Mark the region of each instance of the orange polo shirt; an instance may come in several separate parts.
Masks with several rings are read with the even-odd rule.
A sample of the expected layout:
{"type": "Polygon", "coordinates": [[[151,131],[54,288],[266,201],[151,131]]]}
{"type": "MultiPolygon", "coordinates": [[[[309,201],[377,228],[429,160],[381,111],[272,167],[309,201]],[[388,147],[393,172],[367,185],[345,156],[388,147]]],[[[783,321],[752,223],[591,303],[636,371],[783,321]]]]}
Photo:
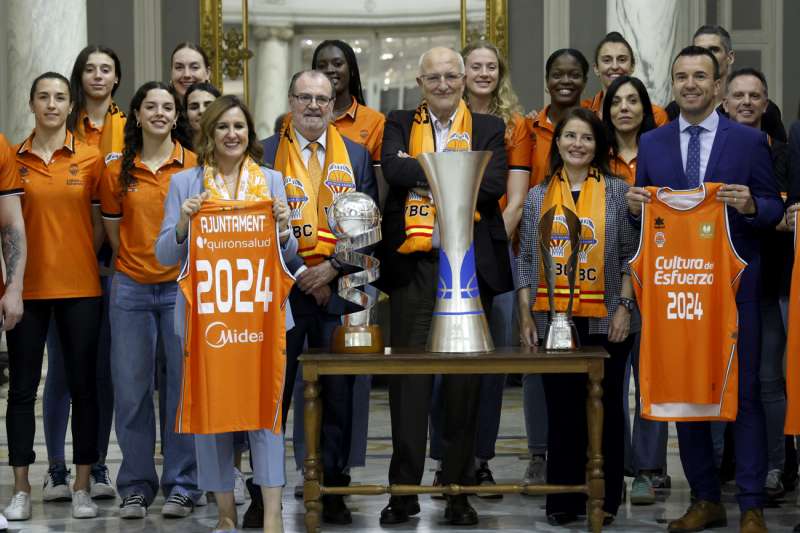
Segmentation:
{"type": "Polygon", "coordinates": [[[628,163],[618,155],[613,157],[613,154],[610,158],[610,169],[612,174],[624,180],[629,185],[633,186],[635,182],[637,159],[635,157],[628,163]]]}
{"type": "Polygon", "coordinates": [[[77,127],[75,133],[76,137],[84,143],[98,148],[104,157],[109,153],[114,152],[121,153],[124,148],[124,128],[126,121],[126,116],[113,101],[109,107],[104,119],[104,123],[102,127],[98,128],[92,123],[84,109],[79,113],[77,127]]]}
{"type": "Polygon", "coordinates": [[[0,133],[0,197],[11,195],[19,195],[23,193],[22,185],[17,174],[17,169],[13,151],[6,138],[0,133]]]}
{"type": "MultiPolygon", "coordinates": [[[[505,130],[505,145],[507,154],[508,166],[508,170],[531,171],[531,162],[532,140],[529,123],[521,114],[514,114],[511,119],[510,123],[505,130]]],[[[505,209],[508,201],[507,194],[504,194],[499,203],[501,210],[505,209]]]]}
{"type": "Polygon", "coordinates": [[[377,111],[364,105],[360,105],[353,96],[351,105],[346,112],[336,119],[334,123],[339,132],[350,140],[364,146],[370,154],[373,163],[380,163],[381,150],[385,119],[384,115],[377,111]]]}
{"type": "Polygon", "coordinates": [[[31,151],[32,135],[15,147],[18,177],[24,190],[22,209],[27,239],[27,262],[23,284],[23,299],[43,299],[92,297],[101,295],[98,269],[93,242],[92,206],[103,169],[103,159],[98,149],[79,141],[68,131],[65,138],[64,146],[54,152],[51,161],[45,162],[31,151]]]}
{"type": "Polygon", "coordinates": [[[175,142],[173,151],[169,159],[154,173],[141,162],[139,153],[135,156],[134,165],[130,171],[136,182],[128,186],[126,193],[122,194],[119,179],[121,168],[121,159],[114,160],[106,167],[100,187],[101,207],[103,218],[120,221],[119,236],[120,243],[115,268],[141,284],[153,284],[176,280],[179,273],[179,266],[164,267],[155,258],[155,244],[164,215],[164,205],[172,175],[183,170],[197,166],[196,155],[175,142]]]}
{"type": "MultiPolygon", "coordinates": [[[[602,108],[604,95],[604,91],[600,90],[592,99],[586,99],[581,102],[581,107],[590,108],[599,116],[602,108]]],[[[653,114],[657,126],[661,126],[669,122],[669,118],[664,108],[661,107],[655,104],[651,104],[653,114]]]]}

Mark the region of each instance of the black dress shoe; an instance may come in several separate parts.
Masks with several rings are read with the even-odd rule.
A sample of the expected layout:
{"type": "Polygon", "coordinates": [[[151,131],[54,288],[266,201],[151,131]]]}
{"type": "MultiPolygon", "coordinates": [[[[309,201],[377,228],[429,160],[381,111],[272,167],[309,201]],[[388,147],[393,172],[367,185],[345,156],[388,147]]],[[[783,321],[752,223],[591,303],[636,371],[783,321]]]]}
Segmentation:
{"type": "Polygon", "coordinates": [[[352,523],[352,518],[351,513],[344,502],[344,497],[340,495],[322,495],[322,502],[323,509],[322,514],[322,519],[325,523],[341,525],[347,525],[352,523]]]}
{"type": "Polygon", "coordinates": [[[793,530],[793,533],[800,533],[800,524],[799,524],[795,526],[793,530]]]}
{"type": "Polygon", "coordinates": [[[578,516],[576,514],[567,512],[555,512],[547,515],[547,520],[550,525],[555,526],[563,526],[578,520],[578,516]]]}
{"type": "Polygon", "coordinates": [[[398,524],[408,522],[411,516],[418,514],[420,510],[419,502],[417,497],[397,496],[391,496],[388,504],[381,512],[379,521],[381,525],[387,525],[398,524]]]}
{"type": "Polygon", "coordinates": [[[445,518],[450,525],[463,526],[469,526],[478,524],[478,516],[476,511],[470,504],[466,495],[447,496],[447,506],[445,510],[445,518]]]}
{"type": "Polygon", "coordinates": [[[242,529],[263,529],[264,525],[264,512],[262,495],[260,487],[253,483],[253,478],[246,479],[246,486],[251,498],[251,503],[244,515],[242,525],[242,529]]]}

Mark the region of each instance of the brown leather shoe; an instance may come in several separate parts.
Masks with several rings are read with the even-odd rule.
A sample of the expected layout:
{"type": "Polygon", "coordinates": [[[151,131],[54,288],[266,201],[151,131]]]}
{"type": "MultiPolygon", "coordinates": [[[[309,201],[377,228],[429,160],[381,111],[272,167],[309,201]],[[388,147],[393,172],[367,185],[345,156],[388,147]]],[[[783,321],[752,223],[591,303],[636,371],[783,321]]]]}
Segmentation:
{"type": "Polygon", "coordinates": [[[698,532],[708,528],[723,527],[727,526],[726,512],[724,506],[720,503],[716,503],[702,500],[698,500],[692,504],[684,515],[679,519],[670,522],[668,526],[668,532],[673,533],[685,533],[698,532]]]}
{"type": "Polygon", "coordinates": [[[740,520],[740,533],[767,533],[767,529],[762,509],[750,509],[742,513],[740,520]]]}

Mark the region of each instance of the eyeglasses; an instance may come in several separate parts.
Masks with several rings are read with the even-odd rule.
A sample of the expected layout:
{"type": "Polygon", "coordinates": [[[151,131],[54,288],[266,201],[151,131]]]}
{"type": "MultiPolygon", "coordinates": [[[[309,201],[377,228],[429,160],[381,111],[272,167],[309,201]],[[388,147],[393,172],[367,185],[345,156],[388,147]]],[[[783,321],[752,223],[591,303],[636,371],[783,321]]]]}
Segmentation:
{"type": "Polygon", "coordinates": [[[332,98],[327,96],[321,95],[299,94],[292,94],[292,98],[293,97],[306,107],[311,105],[314,101],[320,107],[326,107],[332,100],[332,98]]]}
{"type": "Polygon", "coordinates": [[[431,74],[421,75],[420,78],[423,82],[425,84],[429,86],[436,86],[440,84],[443,79],[448,86],[454,86],[466,75],[459,73],[447,73],[445,74],[431,74]]]}

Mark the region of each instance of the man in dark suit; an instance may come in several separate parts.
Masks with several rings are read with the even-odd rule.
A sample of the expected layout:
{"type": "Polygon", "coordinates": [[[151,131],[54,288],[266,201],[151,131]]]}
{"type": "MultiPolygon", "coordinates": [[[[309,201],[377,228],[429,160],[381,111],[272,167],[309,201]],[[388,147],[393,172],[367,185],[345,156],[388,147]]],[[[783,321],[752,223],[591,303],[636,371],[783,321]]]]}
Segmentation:
{"type": "MultiPolygon", "coordinates": [[[[411,130],[433,137],[435,151],[444,151],[450,138],[468,109],[459,109],[464,89],[464,64],[460,55],[448,48],[434,48],[422,55],[417,82],[421,89],[424,102],[417,110],[396,111],[389,114],[384,131],[382,154],[383,173],[389,186],[383,217],[383,239],[378,248],[381,264],[382,289],[391,295],[391,346],[424,346],[428,335],[435,299],[439,259],[435,230],[430,251],[397,252],[406,239],[405,226],[406,201],[411,189],[426,197],[428,184],[420,164],[412,156],[411,130]]],[[[484,310],[490,310],[493,295],[512,289],[506,237],[498,203],[505,190],[507,170],[503,121],[490,115],[471,114],[470,146],[472,150],[489,150],[493,153],[480,186],[477,204],[480,220],[474,227],[475,253],[480,292],[484,310]]],[[[389,382],[389,390],[393,448],[389,479],[391,484],[420,484],[425,462],[428,420],[433,376],[393,376],[389,382]]],[[[444,376],[442,390],[445,411],[442,483],[474,484],[474,454],[479,376],[444,376]]],[[[420,510],[417,497],[393,497],[381,514],[381,524],[403,523],[420,510]]],[[[477,515],[464,495],[449,497],[445,517],[452,525],[471,525],[477,523],[477,515]]]]}
{"type": "MultiPolygon", "coordinates": [[[[627,196],[630,213],[636,219],[641,215],[641,202],[649,202],[649,193],[642,188],[650,185],[684,189],[695,187],[704,181],[723,182],[717,198],[728,206],[731,238],[738,253],[747,263],[736,298],[740,324],[738,343],[739,401],[738,415],[734,424],[738,498],[741,511],[740,532],[767,532],[762,511],[766,473],[766,446],[764,414],[760,396],[759,370],[760,358],[760,322],[759,299],[760,267],[759,239],[762,229],[773,228],[783,214],[783,205],[775,186],[767,137],[758,130],[735,123],[715,112],[715,96],[720,89],[720,68],[714,55],[706,48],[692,46],[682,49],[672,66],[673,95],[680,109],[679,119],[643,135],[639,147],[636,186],[630,189],[627,196]]],[[[725,524],[727,520],[724,506],[720,502],[720,485],[714,465],[710,424],[706,422],[677,423],[681,459],[685,473],[696,499],[685,515],[667,526],[670,532],[689,532],[725,524]]]]}
{"type": "MultiPolygon", "coordinates": [[[[323,191],[331,177],[330,163],[344,163],[335,160],[334,148],[341,140],[345,147],[353,182],[349,188],[369,195],[378,203],[378,193],[368,152],[361,146],[343,137],[331,125],[334,91],[329,79],[319,71],[302,71],[294,75],[290,83],[289,102],[291,121],[286,129],[264,140],[264,163],[297,180],[297,168],[290,172],[287,167],[286,150],[293,151],[300,157],[310,181],[320,180],[317,195],[308,187],[303,188],[309,202],[316,196],[315,211],[319,202],[324,202],[323,191]]],[[[287,364],[283,397],[283,418],[285,422],[291,401],[300,355],[307,340],[309,348],[329,348],[333,331],[341,322],[341,315],[359,310],[338,296],[337,282],[343,268],[329,253],[327,257],[313,259],[313,255],[298,257],[286,266],[298,278],[289,298],[295,325],[287,334],[287,364]]],[[[324,376],[321,380],[323,409],[322,432],[322,455],[325,484],[329,486],[347,486],[350,480],[347,470],[350,448],[353,376],[324,376]]],[[[353,521],[342,496],[323,495],[323,521],[338,524],[348,524],[353,521]]],[[[302,208],[295,207],[291,223],[298,238],[314,231],[308,221],[302,218],[302,208]]],[[[322,221],[318,221],[317,228],[322,228],[322,221]]]]}

